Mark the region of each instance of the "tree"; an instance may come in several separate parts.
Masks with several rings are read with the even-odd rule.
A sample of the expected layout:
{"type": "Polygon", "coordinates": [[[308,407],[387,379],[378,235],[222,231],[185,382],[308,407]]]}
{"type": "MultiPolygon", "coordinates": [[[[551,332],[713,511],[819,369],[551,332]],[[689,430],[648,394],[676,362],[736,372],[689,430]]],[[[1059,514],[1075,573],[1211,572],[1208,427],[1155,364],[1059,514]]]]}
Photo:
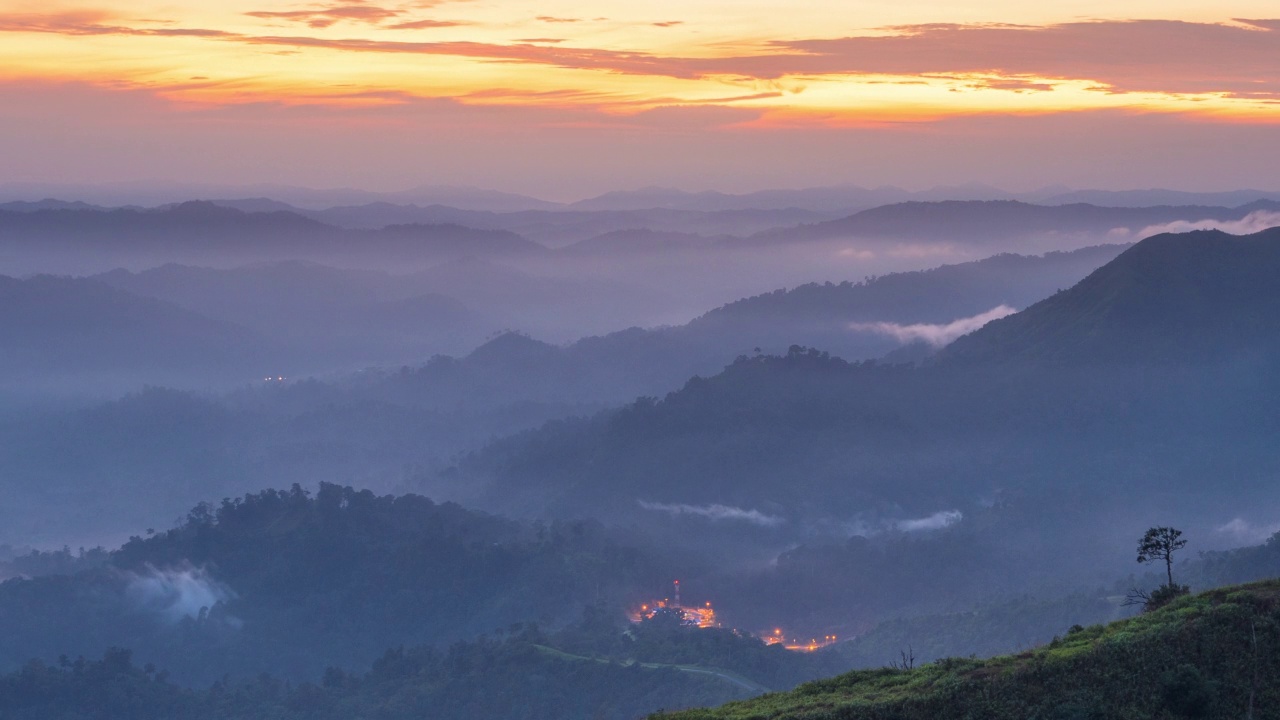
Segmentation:
{"type": "Polygon", "coordinates": [[[1147,530],[1139,543],[1137,562],[1141,563],[1154,562],[1161,560],[1165,561],[1169,588],[1174,586],[1172,571],[1172,558],[1174,552],[1183,548],[1187,543],[1186,539],[1181,539],[1182,531],[1169,527],[1154,527],[1147,530]]]}

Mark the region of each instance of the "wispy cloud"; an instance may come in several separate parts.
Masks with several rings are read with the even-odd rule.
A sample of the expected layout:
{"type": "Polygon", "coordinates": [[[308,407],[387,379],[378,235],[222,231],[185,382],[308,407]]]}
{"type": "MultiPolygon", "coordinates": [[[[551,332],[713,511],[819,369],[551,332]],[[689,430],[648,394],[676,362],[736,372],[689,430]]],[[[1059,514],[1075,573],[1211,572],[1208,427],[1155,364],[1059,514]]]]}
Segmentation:
{"type": "Polygon", "coordinates": [[[945,324],[902,324],[887,322],[859,323],[850,323],[849,329],[860,332],[871,332],[891,336],[903,344],[918,342],[924,342],[936,347],[945,346],[961,336],[979,329],[988,323],[1015,313],[1016,309],[1006,305],[1001,305],[972,317],[961,318],[945,324]]]}
{"type": "Polygon", "coordinates": [[[713,521],[740,521],[767,527],[777,526],[784,522],[783,518],[765,514],[757,510],[751,510],[718,504],[703,505],[671,504],[638,501],[641,507],[647,510],[662,512],[675,516],[691,516],[704,518],[713,521]]]}
{"type": "Polygon", "coordinates": [[[1113,20],[1034,26],[995,24],[925,24],[889,27],[887,35],[773,42],[774,53],[756,58],[735,58],[722,64],[754,77],[776,77],[796,73],[848,73],[897,75],[958,74],[997,74],[1003,76],[1093,80],[1107,92],[1229,93],[1247,97],[1280,96],[1280,76],[1275,71],[1275,58],[1280,56],[1280,20],[1251,20],[1228,24],[1160,20],[1113,20]]]}
{"type": "Polygon", "coordinates": [[[314,28],[327,28],[341,21],[351,21],[374,24],[400,16],[400,11],[359,2],[322,6],[311,9],[292,11],[255,11],[246,13],[247,16],[263,19],[277,19],[303,23],[314,28]]]}
{"type": "Polygon", "coordinates": [[[915,518],[895,519],[881,516],[869,518],[864,516],[844,525],[843,530],[853,535],[870,537],[889,532],[914,533],[941,530],[960,522],[963,518],[963,514],[960,510],[951,509],[939,511],[923,517],[915,518]]]}
{"type": "Polygon", "coordinates": [[[453,21],[432,20],[427,19],[398,23],[387,26],[390,29],[404,30],[425,29],[430,29],[462,26],[464,23],[453,21]]]}

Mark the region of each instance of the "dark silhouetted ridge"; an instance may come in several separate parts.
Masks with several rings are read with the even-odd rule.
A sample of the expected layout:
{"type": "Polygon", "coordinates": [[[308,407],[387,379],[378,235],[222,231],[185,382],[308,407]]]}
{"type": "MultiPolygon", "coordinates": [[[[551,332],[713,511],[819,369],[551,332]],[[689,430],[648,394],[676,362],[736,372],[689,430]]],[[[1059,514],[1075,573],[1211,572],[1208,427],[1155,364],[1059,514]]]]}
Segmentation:
{"type": "Polygon", "coordinates": [[[1274,354],[1280,341],[1280,228],[1244,237],[1214,231],[1160,235],[1144,240],[1073,287],[956,341],[940,355],[947,362],[1004,363],[1022,361],[1061,363],[1119,362],[1178,363],[1274,354]]]}

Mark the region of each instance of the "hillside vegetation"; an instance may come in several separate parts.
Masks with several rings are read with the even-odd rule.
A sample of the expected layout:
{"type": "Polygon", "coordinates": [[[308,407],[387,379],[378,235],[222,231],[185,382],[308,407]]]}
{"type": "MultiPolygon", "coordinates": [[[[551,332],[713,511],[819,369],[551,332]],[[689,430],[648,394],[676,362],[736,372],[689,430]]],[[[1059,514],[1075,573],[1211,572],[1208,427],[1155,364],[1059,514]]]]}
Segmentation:
{"type": "Polygon", "coordinates": [[[774,719],[833,720],[987,718],[1280,718],[1280,639],[1280,581],[1270,581],[1225,588],[1182,599],[1154,612],[1105,626],[1075,627],[1065,636],[1032,651],[984,660],[951,658],[915,668],[888,668],[852,672],[832,679],[805,684],[791,692],[768,695],[707,710],[696,710],[662,716],[670,720],[737,720],[774,719]]]}

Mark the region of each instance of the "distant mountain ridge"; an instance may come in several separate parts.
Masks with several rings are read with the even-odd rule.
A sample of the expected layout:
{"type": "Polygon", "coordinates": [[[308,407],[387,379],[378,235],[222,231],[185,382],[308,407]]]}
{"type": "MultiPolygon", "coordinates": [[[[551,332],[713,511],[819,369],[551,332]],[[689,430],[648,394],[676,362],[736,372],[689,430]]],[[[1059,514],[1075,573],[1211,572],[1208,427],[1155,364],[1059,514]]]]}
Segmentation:
{"type": "Polygon", "coordinates": [[[26,211],[0,211],[0,249],[17,256],[61,254],[68,263],[110,262],[110,258],[143,258],[150,264],[166,261],[216,260],[224,264],[230,259],[244,261],[282,259],[347,259],[377,256],[386,261],[433,263],[464,256],[530,256],[547,252],[544,247],[508,231],[475,229],[453,224],[422,225],[418,224],[394,225],[376,230],[354,230],[339,228],[289,211],[247,212],[203,201],[193,201],[154,209],[120,209],[48,208],[26,211]]]}
{"type": "Polygon", "coordinates": [[[171,182],[161,183],[136,182],[93,185],[83,184],[25,183],[0,183],[0,201],[56,197],[69,197],[96,205],[111,206],[145,205],[150,206],[178,203],[195,198],[215,200],[250,197],[269,198],[295,206],[310,209],[378,202],[430,204],[444,204],[466,209],[503,212],[556,208],[559,204],[520,194],[456,185],[424,185],[400,191],[383,192],[349,188],[320,189],[280,184],[220,185],[216,184],[171,182]]]}
{"type": "Polygon", "coordinates": [[[1176,222],[1217,221],[1239,221],[1258,211],[1280,211],[1280,201],[1262,200],[1238,207],[1159,206],[1139,208],[1105,207],[1080,203],[1065,205],[1041,205],[1012,200],[976,201],[910,202],[875,207],[838,220],[789,228],[781,228],[757,234],[747,241],[757,243],[826,240],[845,238],[962,240],[983,243],[1042,235],[1067,235],[1082,233],[1105,236],[1119,230],[1118,239],[1126,239],[1143,228],[1176,222]]]}
{"type": "Polygon", "coordinates": [[[737,194],[713,191],[690,192],[673,188],[652,186],[629,191],[614,191],[570,204],[571,208],[589,210],[630,210],[654,208],[697,210],[723,210],[796,208],[824,212],[849,213],[878,206],[908,202],[975,201],[1013,200],[1049,206],[1079,203],[1088,203],[1101,206],[1132,207],[1171,205],[1224,205],[1234,207],[1261,200],[1280,201],[1280,192],[1247,189],[1217,192],[1198,192],[1157,189],[1113,191],[1109,190],[1072,190],[1061,187],[1048,187],[1033,191],[1012,192],[980,184],[941,186],[925,190],[913,191],[891,186],[872,188],[844,185],[795,189],[771,189],[737,194]]]}

